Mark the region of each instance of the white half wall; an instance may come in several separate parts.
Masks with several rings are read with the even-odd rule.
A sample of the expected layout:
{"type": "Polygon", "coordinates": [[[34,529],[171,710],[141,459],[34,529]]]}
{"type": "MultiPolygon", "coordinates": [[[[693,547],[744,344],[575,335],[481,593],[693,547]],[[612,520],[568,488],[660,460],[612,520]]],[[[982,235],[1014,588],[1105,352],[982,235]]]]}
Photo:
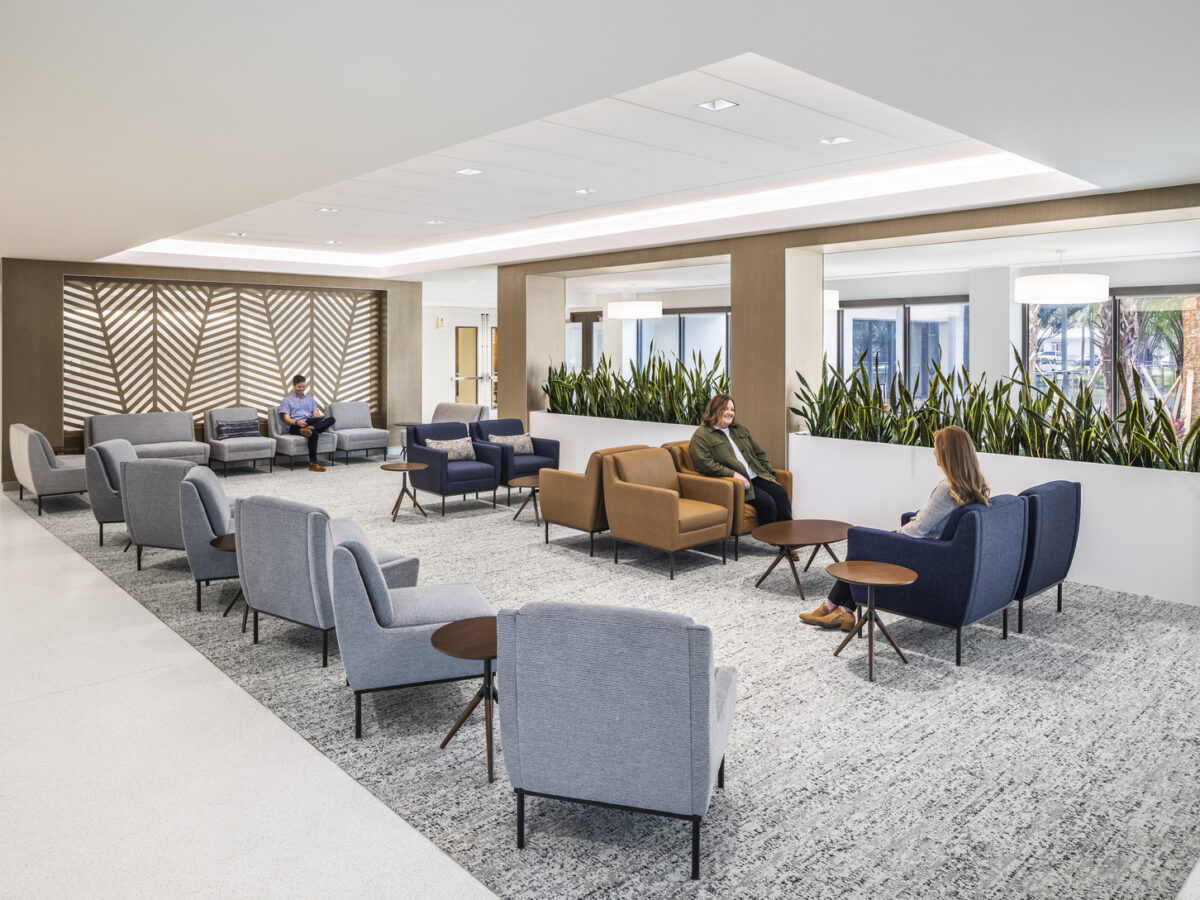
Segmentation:
{"type": "MultiPolygon", "coordinates": [[[[983,470],[994,494],[1015,493],[1037,484],[1060,479],[1082,483],[1080,534],[1068,580],[1190,605],[1200,604],[1200,474],[990,454],[979,454],[983,470]]],[[[789,440],[789,466],[794,478],[793,508],[796,518],[831,518],[871,527],[895,529],[902,512],[918,509],[942,475],[933,460],[932,449],[823,438],[794,433],[789,440]]]]}
{"type": "Polygon", "coordinates": [[[665,443],[690,439],[696,426],[665,423],[653,423],[596,417],[553,414],[545,411],[530,411],[530,434],[537,437],[557,439],[560,443],[560,470],[583,473],[592,453],[599,449],[636,444],[658,447],[665,443]]]}

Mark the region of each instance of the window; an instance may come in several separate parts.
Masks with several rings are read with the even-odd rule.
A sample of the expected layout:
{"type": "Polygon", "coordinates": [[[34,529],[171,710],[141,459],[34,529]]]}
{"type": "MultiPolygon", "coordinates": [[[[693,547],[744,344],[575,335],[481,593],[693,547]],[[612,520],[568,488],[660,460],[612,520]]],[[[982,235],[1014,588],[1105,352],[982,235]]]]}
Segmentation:
{"type": "Polygon", "coordinates": [[[843,309],[842,317],[843,350],[842,357],[842,372],[853,371],[862,357],[873,382],[877,379],[885,391],[901,365],[903,349],[902,337],[903,305],[896,306],[843,309]]]}
{"type": "Polygon", "coordinates": [[[638,320],[637,363],[639,367],[645,365],[649,358],[650,341],[653,340],[655,355],[664,357],[670,361],[681,360],[685,366],[692,366],[693,354],[700,354],[706,368],[711,367],[719,351],[723,370],[729,373],[730,312],[728,308],[694,309],[665,312],[661,318],[638,320]]]}
{"type": "Polygon", "coordinates": [[[602,313],[598,311],[573,312],[565,328],[565,362],[569,370],[575,372],[591,369],[603,353],[603,336],[602,313]]]}
{"type": "Polygon", "coordinates": [[[1043,388],[1049,383],[1053,383],[1074,401],[1085,387],[1091,390],[1095,405],[1099,408],[1108,408],[1109,374],[1112,370],[1112,307],[1110,303],[1075,305],[1029,305],[1027,309],[1028,322],[1027,363],[1034,386],[1043,388]]]}
{"type": "Polygon", "coordinates": [[[967,296],[954,296],[898,299],[893,301],[844,301],[840,309],[828,314],[838,335],[837,343],[826,342],[826,347],[835,346],[839,352],[837,361],[830,359],[831,366],[836,363],[843,375],[852,372],[862,358],[874,383],[876,375],[885,393],[895,375],[901,374],[919,399],[928,397],[931,377],[935,364],[946,374],[969,364],[969,306],[967,296]]]}
{"type": "Polygon", "coordinates": [[[935,363],[946,375],[963,366],[969,366],[969,305],[964,303],[944,304],[928,303],[908,307],[908,362],[905,368],[909,384],[913,387],[916,397],[927,398],[935,363]]]}
{"type": "MultiPolygon", "coordinates": [[[[1200,414],[1200,289],[1195,294],[1168,296],[1122,296],[1117,300],[1119,355],[1131,392],[1133,388],[1132,373],[1136,372],[1140,380],[1142,394],[1147,403],[1160,399],[1173,419],[1178,433],[1183,434],[1200,414]]],[[[1114,397],[1114,403],[1118,410],[1123,403],[1123,397],[1114,397]]]]}

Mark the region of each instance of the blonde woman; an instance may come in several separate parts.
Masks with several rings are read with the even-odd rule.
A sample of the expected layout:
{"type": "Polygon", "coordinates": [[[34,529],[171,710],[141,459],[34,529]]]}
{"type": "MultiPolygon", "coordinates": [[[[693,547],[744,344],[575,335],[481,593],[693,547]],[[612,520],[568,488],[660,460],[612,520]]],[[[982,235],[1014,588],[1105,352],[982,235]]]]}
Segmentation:
{"type": "MultiPolygon", "coordinates": [[[[969,504],[990,505],[990,488],[981,471],[975,448],[969,433],[956,426],[950,426],[935,433],[933,443],[934,458],[945,477],[935,485],[927,501],[913,518],[897,530],[912,537],[938,539],[950,514],[957,508],[969,504]]],[[[850,588],[846,583],[838,581],[825,601],[812,611],[800,615],[801,621],[825,628],[841,628],[847,631],[852,628],[855,620],[850,588]]]]}

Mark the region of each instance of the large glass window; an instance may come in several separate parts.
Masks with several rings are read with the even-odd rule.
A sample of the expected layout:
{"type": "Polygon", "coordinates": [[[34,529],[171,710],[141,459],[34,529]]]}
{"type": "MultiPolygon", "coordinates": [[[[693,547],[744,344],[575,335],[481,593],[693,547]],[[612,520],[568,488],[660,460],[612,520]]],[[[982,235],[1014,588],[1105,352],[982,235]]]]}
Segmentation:
{"type": "Polygon", "coordinates": [[[1029,305],[1028,310],[1028,364],[1034,386],[1043,387],[1053,382],[1073,401],[1085,387],[1091,390],[1094,402],[1100,409],[1108,405],[1109,374],[1112,370],[1113,326],[1112,304],[1108,303],[1074,305],[1029,305]]]}
{"type": "MultiPolygon", "coordinates": [[[[1177,431],[1182,434],[1200,414],[1200,296],[1125,296],[1117,301],[1119,356],[1132,394],[1134,371],[1139,376],[1143,398],[1149,403],[1161,399],[1175,422],[1177,431]]],[[[1118,411],[1124,398],[1117,396],[1113,399],[1118,411]]]]}
{"type": "Polygon", "coordinates": [[[719,353],[723,362],[727,366],[727,327],[728,317],[725,312],[717,313],[692,313],[682,315],[682,358],[689,366],[692,362],[694,354],[699,354],[706,365],[711,366],[719,353]]]}
{"type": "Polygon", "coordinates": [[[877,378],[885,390],[901,367],[903,350],[903,306],[844,309],[842,325],[843,343],[842,365],[844,373],[853,370],[862,357],[873,380],[877,378]]]}
{"type": "Polygon", "coordinates": [[[568,322],[565,326],[565,362],[569,371],[574,372],[580,371],[583,367],[583,322],[568,322]]]}
{"type": "Polygon", "coordinates": [[[638,358],[639,366],[644,366],[650,359],[651,345],[656,356],[664,356],[670,363],[679,358],[680,319],[678,315],[664,314],[661,318],[638,320],[638,358]]]}
{"type": "Polygon", "coordinates": [[[960,367],[969,366],[969,305],[961,303],[947,304],[925,304],[913,305],[908,308],[908,360],[906,368],[907,380],[914,388],[916,397],[927,398],[935,362],[946,375],[960,367]]]}
{"type": "Polygon", "coordinates": [[[717,311],[695,310],[665,312],[660,319],[638,320],[637,363],[643,367],[649,359],[650,343],[653,339],[655,355],[664,357],[671,361],[678,359],[690,367],[694,353],[701,354],[706,367],[711,366],[719,351],[724,372],[729,372],[729,342],[730,312],[724,308],[717,311]]]}

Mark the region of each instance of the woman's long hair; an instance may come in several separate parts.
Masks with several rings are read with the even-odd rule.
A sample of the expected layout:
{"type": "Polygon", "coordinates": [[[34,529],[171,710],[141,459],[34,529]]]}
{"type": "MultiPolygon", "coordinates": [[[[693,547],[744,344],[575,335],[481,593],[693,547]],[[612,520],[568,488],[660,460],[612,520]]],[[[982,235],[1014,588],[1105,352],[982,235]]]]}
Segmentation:
{"type": "Polygon", "coordinates": [[[934,444],[940,465],[948,479],[951,497],[960,505],[975,503],[989,505],[990,488],[981,471],[974,444],[969,434],[958,426],[947,426],[934,434],[934,444]]]}
{"type": "MultiPolygon", "coordinates": [[[[702,417],[702,424],[712,427],[717,427],[717,423],[720,416],[726,405],[733,402],[733,398],[730,395],[721,393],[713,396],[710,400],[702,417]]],[[[736,417],[731,424],[736,424],[736,417]]]]}

